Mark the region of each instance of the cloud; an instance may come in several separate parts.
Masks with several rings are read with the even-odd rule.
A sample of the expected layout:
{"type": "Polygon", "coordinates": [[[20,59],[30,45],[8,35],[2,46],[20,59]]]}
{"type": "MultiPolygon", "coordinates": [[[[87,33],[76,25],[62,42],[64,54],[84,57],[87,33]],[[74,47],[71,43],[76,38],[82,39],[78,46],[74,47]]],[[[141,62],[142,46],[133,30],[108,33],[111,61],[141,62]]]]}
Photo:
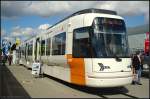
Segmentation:
{"type": "Polygon", "coordinates": [[[27,39],[38,34],[42,32],[44,32],[44,30],[50,26],[52,25],[49,24],[43,24],[41,25],[36,28],[27,27],[23,27],[17,26],[12,28],[11,31],[10,35],[9,36],[13,38],[21,38],[22,41],[27,39]]]}
{"type": "Polygon", "coordinates": [[[23,41],[31,37],[41,33],[45,32],[47,28],[51,26],[50,24],[42,24],[40,25],[36,28],[28,27],[24,27],[16,26],[11,29],[9,35],[8,35],[4,29],[1,29],[1,35],[2,39],[5,39],[12,42],[15,42],[15,38],[20,38],[21,40],[22,41],[23,41]]]}
{"type": "Polygon", "coordinates": [[[32,4],[26,9],[33,9],[28,13],[32,14],[35,13],[33,14],[38,15],[44,17],[48,17],[52,15],[55,15],[61,13],[61,14],[69,11],[70,7],[68,3],[69,2],[64,2],[60,1],[59,3],[54,1],[48,2],[50,1],[45,1],[41,2],[39,1],[35,1],[37,2],[32,2],[32,4]]]}
{"type": "Polygon", "coordinates": [[[117,11],[120,15],[130,16],[135,15],[147,13],[150,13],[148,12],[149,10],[149,3],[146,1],[142,2],[144,1],[119,1],[113,2],[115,1],[109,1],[109,3],[107,2],[105,2],[101,5],[99,5],[96,7],[106,9],[113,10],[117,11]]]}
{"type": "Polygon", "coordinates": [[[125,16],[142,15],[140,14],[145,15],[145,18],[148,19],[149,19],[148,14],[149,16],[149,1],[58,1],[21,1],[2,1],[1,4],[1,13],[2,17],[8,18],[24,16],[25,15],[37,15],[43,17],[49,17],[58,14],[63,14],[67,15],[79,10],[89,8],[98,8],[105,9],[114,10],[118,12],[118,14],[125,16]]]}
{"type": "Polygon", "coordinates": [[[38,29],[45,30],[52,25],[47,24],[43,24],[39,26],[38,29]]]}
{"type": "Polygon", "coordinates": [[[6,33],[7,32],[3,29],[1,29],[1,36],[4,36],[6,33]]]}
{"type": "Polygon", "coordinates": [[[70,5],[69,7],[68,2],[64,2],[60,1],[59,3],[54,1],[48,2],[50,1],[2,1],[1,6],[2,9],[1,10],[2,17],[5,18],[3,17],[7,18],[14,17],[12,18],[26,15],[36,15],[44,17],[49,17],[49,16],[57,14],[61,12],[62,14],[65,11],[69,11],[70,7],[69,9],[70,5]]]}
{"type": "Polygon", "coordinates": [[[23,28],[19,27],[21,26],[15,26],[17,27],[13,27],[11,32],[11,36],[14,37],[28,36],[29,37],[34,35],[34,29],[29,27],[23,28]]]}
{"type": "Polygon", "coordinates": [[[13,18],[19,16],[27,15],[26,10],[25,12],[26,9],[24,8],[27,8],[30,4],[32,2],[20,1],[1,1],[1,16],[7,18],[13,18]]]}
{"type": "MultiPolygon", "coordinates": [[[[129,16],[144,15],[145,17],[145,22],[148,23],[149,23],[149,1],[58,1],[60,2],[56,1],[1,1],[1,18],[10,18],[8,19],[16,18],[24,16],[30,16],[34,15],[35,16],[48,17],[57,15],[61,15],[66,16],[75,12],[79,10],[90,8],[95,8],[112,10],[117,11],[118,14],[122,16],[129,16]]],[[[24,37],[28,38],[32,36],[42,32],[45,29],[51,25],[48,24],[43,24],[36,28],[26,27],[15,26],[17,27],[12,28],[11,33],[11,37],[24,37]]],[[[1,30],[2,35],[6,34],[6,32],[5,30],[1,30]]]]}
{"type": "Polygon", "coordinates": [[[2,27],[1,32],[1,40],[7,40],[8,42],[12,42],[13,40],[13,38],[6,34],[5,28],[4,30],[2,27]]]}
{"type": "Polygon", "coordinates": [[[7,40],[9,42],[14,42],[14,38],[12,37],[5,36],[4,38],[3,36],[3,40],[7,40]]]}

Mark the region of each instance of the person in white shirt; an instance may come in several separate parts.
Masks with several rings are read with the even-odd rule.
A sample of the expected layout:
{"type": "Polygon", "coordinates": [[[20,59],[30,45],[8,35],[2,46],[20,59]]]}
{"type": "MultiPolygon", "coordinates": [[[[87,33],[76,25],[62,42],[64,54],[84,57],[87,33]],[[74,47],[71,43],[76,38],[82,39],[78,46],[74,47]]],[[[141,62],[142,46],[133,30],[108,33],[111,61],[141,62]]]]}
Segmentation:
{"type": "Polygon", "coordinates": [[[13,56],[12,54],[13,57],[13,61],[12,59],[13,64],[16,64],[16,44],[13,44],[11,48],[11,49],[13,53],[13,56]]]}

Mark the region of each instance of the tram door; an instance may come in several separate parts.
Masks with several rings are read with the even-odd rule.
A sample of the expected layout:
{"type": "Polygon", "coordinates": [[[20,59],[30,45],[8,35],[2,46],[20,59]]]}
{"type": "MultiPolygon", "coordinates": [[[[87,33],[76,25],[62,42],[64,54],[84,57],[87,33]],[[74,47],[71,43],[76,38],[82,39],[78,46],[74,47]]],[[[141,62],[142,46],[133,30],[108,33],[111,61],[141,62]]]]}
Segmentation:
{"type": "Polygon", "coordinates": [[[36,40],[34,52],[35,54],[35,61],[40,61],[40,38],[37,38],[36,40]]]}

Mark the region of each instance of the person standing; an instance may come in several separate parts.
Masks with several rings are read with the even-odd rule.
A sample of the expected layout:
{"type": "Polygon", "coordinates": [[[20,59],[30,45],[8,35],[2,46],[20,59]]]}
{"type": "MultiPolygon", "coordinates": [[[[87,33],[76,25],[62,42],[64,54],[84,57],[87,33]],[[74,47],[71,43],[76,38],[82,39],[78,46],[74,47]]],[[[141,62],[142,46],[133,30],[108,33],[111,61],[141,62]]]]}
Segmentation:
{"type": "Polygon", "coordinates": [[[7,60],[6,48],[4,46],[2,49],[2,60],[4,66],[7,60]]]}
{"type": "Polygon", "coordinates": [[[4,46],[2,50],[3,54],[3,61],[5,65],[5,61],[6,63],[8,58],[10,47],[11,44],[9,43],[8,45],[7,41],[5,44],[2,45],[4,46]]]}
{"type": "Polygon", "coordinates": [[[13,53],[13,61],[12,59],[13,64],[16,64],[16,44],[13,44],[11,48],[11,49],[13,53]]]}
{"type": "Polygon", "coordinates": [[[136,77],[135,66],[133,60],[135,56],[135,54],[133,54],[131,55],[132,63],[132,67],[131,65],[133,78],[132,81],[133,86],[134,85],[136,81],[136,77]]]}
{"type": "Polygon", "coordinates": [[[132,64],[135,69],[135,72],[137,76],[136,78],[137,78],[135,83],[139,85],[143,85],[141,83],[140,77],[141,79],[141,74],[143,67],[143,61],[141,57],[141,53],[138,51],[137,51],[135,56],[133,57],[132,64]]]}
{"type": "Polygon", "coordinates": [[[11,50],[9,50],[8,56],[8,60],[10,66],[11,65],[12,59],[11,50]]]}
{"type": "Polygon", "coordinates": [[[7,55],[9,65],[11,65],[12,58],[11,55],[11,42],[9,42],[9,47],[7,55]]]}

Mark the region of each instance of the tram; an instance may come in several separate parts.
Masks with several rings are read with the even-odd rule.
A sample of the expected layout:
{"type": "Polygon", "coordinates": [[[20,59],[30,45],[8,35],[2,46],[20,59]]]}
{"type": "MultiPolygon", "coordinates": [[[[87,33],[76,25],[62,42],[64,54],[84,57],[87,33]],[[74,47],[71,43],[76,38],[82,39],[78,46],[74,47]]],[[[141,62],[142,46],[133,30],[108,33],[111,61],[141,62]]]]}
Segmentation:
{"type": "Polygon", "coordinates": [[[46,74],[70,83],[79,85],[83,86],[98,87],[114,87],[123,86],[132,82],[131,61],[129,54],[128,45],[128,41],[124,19],[120,16],[114,11],[99,9],[89,8],[91,9],[85,9],[72,14],[61,21],[48,28],[45,32],[35,36],[25,41],[19,46],[21,50],[20,60],[20,64],[23,64],[32,69],[33,62],[37,61],[42,64],[42,71],[46,74]]]}

